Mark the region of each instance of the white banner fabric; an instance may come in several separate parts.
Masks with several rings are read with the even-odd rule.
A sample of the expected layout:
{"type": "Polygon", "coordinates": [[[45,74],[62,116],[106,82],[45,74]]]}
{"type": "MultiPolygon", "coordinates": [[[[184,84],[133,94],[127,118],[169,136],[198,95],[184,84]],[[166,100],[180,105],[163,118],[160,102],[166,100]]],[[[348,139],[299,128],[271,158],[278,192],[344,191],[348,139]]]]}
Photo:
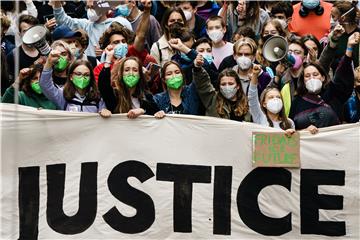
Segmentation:
{"type": "Polygon", "coordinates": [[[1,103],[1,239],[219,239],[359,239],[360,194],[359,189],[360,176],[359,159],[360,124],[349,124],[320,129],[318,134],[312,135],[305,131],[300,131],[300,147],[301,169],[277,168],[252,168],[252,132],[278,132],[278,130],[249,123],[243,123],[215,118],[180,115],[168,116],[160,120],[150,116],[142,116],[132,121],[122,114],[104,120],[97,114],[43,110],[1,103]]]}

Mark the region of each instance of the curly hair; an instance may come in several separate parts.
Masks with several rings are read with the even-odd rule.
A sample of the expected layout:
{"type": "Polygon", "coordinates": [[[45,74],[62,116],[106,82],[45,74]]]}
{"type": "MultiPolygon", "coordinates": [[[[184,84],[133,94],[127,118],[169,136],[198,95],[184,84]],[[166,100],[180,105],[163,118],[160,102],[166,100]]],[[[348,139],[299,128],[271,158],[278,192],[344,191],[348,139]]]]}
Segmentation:
{"type": "Polygon", "coordinates": [[[99,40],[99,44],[101,49],[105,49],[110,43],[110,40],[111,36],[116,35],[114,34],[122,35],[125,39],[128,44],[131,44],[134,40],[134,34],[128,29],[119,23],[114,21],[111,24],[105,31],[99,40]]]}
{"type": "MultiPolygon", "coordinates": [[[[222,78],[225,77],[233,77],[239,87],[239,88],[236,94],[237,99],[236,102],[236,106],[234,110],[234,112],[235,116],[239,117],[243,116],[248,113],[249,109],[248,100],[246,95],[243,90],[241,86],[241,81],[238,75],[235,70],[231,69],[224,69],[219,75],[218,79],[220,84],[222,78]]],[[[225,117],[224,105],[228,104],[228,100],[224,98],[225,97],[221,94],[217,94],[217,102],[216,100],[217,105],[216,106],[217,112],[221,118],[225,117]]]]}

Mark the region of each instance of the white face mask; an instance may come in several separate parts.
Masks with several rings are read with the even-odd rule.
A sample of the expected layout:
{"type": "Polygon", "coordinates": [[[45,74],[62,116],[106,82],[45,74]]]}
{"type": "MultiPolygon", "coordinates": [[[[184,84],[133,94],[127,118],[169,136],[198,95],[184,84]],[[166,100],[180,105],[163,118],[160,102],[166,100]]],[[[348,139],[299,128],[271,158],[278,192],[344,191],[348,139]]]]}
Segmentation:
{"type": "Polygon", "coordinates": [[[92,22],[96,22],[100,17],[101,16],[98,16],[95,10],[90,8],[87,10],[87,15],[88,19],[92,22]]]}
{"type": "Polygon", "coordinates": [[[277,114],[282,110],[283,106],[282,100],[278,98],[273,98],[269,100],[268,101],[266,105],[266,109],[272,113],[275,114],[277,114]]]}
{"type": "Polygon", "coordinates": [[[236,60],[237,64],[240,69],[240,70],[245,71],[251,68],[252,64],[252,60],[250,58],[243,56],[236,58],[236,60]]]}
{"type": "Polygon", "coordinates": [[[216,43],[220,42],[223,38],[224,36],[224,32],[223,34],[222,30],[210,30],[212,31],[208,31],[209,38],[214,42],[216,43]]]}
{"type": "Polygon", "coordinates": [[[192,12],[187,10],[183,10],[184,16],[185,14],[186,21],[187,21],[191,20],[192,16],[192,12]]]}
{"type": "Polygon", "coordinates": [[[237,92],[237,90],[236,85],[228,85],[224,86],[220,86],[220,91],[223,96],[227,99],[229,100],[233,98],[237,92]]]}
{"type": "Polygon", "coordinates": [[[309,93],[317,94],[321,91],[322,85],[322,81],[319,79],[313,79],[315,78],[311,79],[307,81],[306,80],[305,86],[309,93]]]}
{"type": "Polygon", "coordinates": [[[287,20],[280,19],[276,19],[281,25],[284,30],[286,30],[288,26],[287,22],[285,21],[287,20]]]}

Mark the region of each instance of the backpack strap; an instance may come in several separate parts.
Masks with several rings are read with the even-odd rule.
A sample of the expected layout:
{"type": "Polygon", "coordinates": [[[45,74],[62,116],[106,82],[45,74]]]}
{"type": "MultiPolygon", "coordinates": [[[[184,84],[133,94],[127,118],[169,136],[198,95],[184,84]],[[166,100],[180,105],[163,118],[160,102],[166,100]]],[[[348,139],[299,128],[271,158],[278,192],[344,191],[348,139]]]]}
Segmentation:
{"type": "Polygon", "coordinates": [[[156,44],[158,49],[159,55],[159,65],[161,65],[162,59],[162,52],[160,48],[159,41],[157,41],[156,44]]]}

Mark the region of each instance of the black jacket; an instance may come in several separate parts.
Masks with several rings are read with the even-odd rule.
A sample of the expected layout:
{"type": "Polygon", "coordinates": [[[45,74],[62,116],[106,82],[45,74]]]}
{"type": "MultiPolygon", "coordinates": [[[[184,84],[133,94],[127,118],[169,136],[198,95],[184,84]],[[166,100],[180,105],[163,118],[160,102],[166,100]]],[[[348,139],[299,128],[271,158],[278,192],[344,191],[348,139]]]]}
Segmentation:
{"type": "Polygon", "coordinates": [[[218,70],[219,73],[225,69],[228,68],[232,68],[237,65],[237,63],[233,56],[234,55],[230,55],[230,56],[225,57],[221,63],[218,70]]]}
{"type": "MultiPolygon", "coordinates": [[[[100,73],[98,80],[98,84],[99,90],[102,96],[106,106],[108,110],[109,110],[113,113],[117,113],[115,111],[116,107],[118,104],[118,100],[116,95],[110,83],[111,75],[111,73],[110,68],[106,68],[104,67],[100,73]]],[[[154,100],[152,95],[148,93],[146,93],[143,99],[141,99],[139,97],[140,107],[144,109],[146,115],[154,115],[159,109],[156,104],[154,100]]]]}

